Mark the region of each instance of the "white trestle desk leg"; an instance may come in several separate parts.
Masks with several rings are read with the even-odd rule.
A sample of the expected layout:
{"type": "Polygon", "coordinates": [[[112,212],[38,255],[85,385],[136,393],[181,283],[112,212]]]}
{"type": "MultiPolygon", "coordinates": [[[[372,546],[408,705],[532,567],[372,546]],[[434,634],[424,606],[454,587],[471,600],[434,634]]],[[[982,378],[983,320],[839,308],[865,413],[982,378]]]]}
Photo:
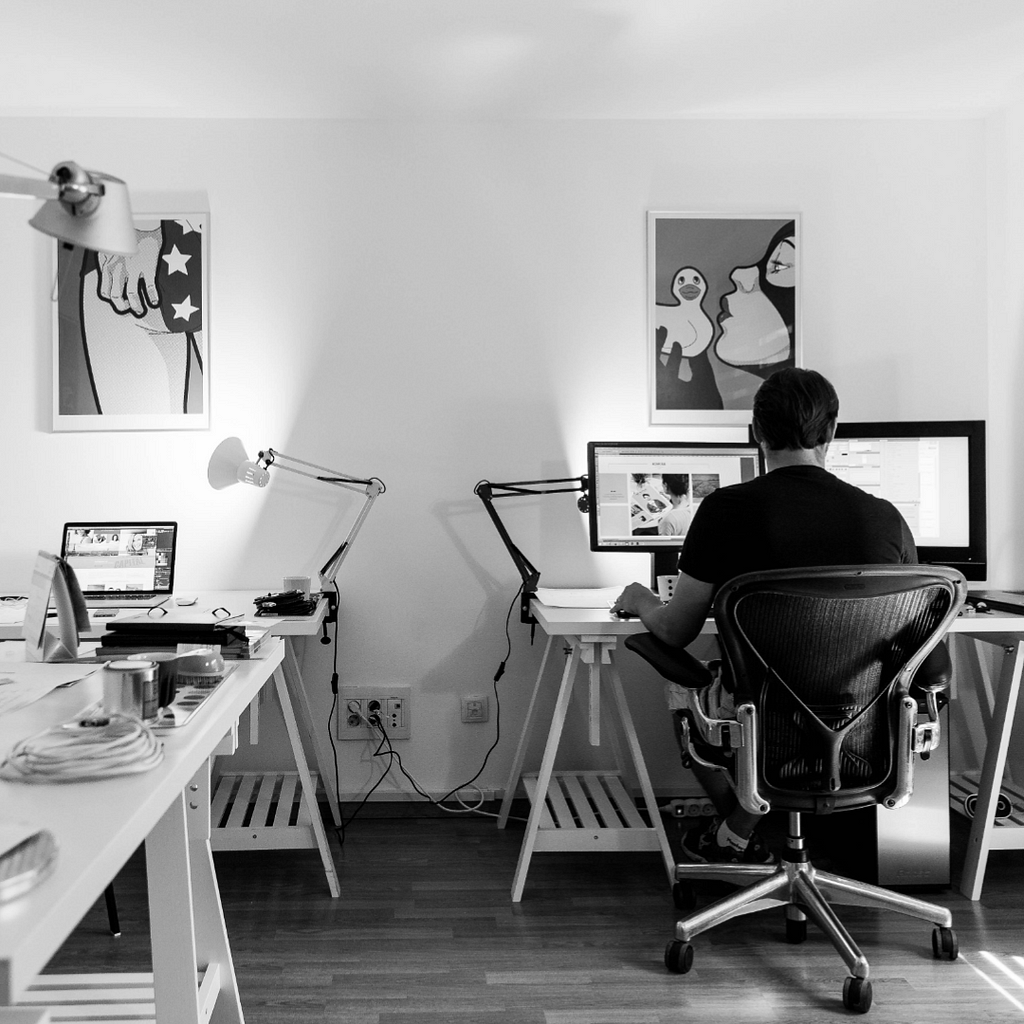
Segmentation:
{"type": "Polygon", "coordinates": [[[519,741],[505,788],[497,822],[497,828],[505,828],[513,801],[522,772],[526,752],[532,732],[537,706],[537,699],[543,680],[554,637],[548,636],[541,662],[529,703],[519,741]]]}
{"type": "Polygon", "coordinates": [[[279,665],[274,671],[273,677],[302,789],[302,800],[308,813],[326,875],[331,895],[336,898],[340,895],[340,885],[316,799],[316,793],[309,771],[294,711],[290,699],[286,680],[282,669],[279,665]]]}
{"type": "Polygon", "coordinates": [[[156,1024],[242,1024],[243,1020],[213,866],[209,835],[209,763],[191,781],[189,787],[173,802],[146,839],[146,851],[156,1024]]]}
{"type": "Polygon", "coordinates": [[[562,679],[552,718],[536,784],[535,798],[533,799],[513,883],[512,902],[520,902],[530,861],[536,844],[537,834],[543,817],[548,814],[546,802],[546,797],[573,687],[573,683],[580,661],[580,644],[573,643],[570,656],[566,658],[562,679]]]}
{"type": "Polygon", "coordinates": [[[340,826],[341,822],[339,802],[333,767],[334,762],[333,757],[328,757],[322,743],[321,731],[317,728],[311,710],[294,647],[295,640],[288,636],[285,640],[285,654],[283,664],[286,676],[291,684],[291,691],[298,703],[305,727],[311,738],[320,779],[324,786],[335,826],[340,826]]]}
{"type": "MultiPolygon", "coordinates": [[[[243,1015],[212,854],[211,837],[211,765],[209,761],[194,777],[186,793],[186,820],[189,838],[195,923],[195,946],[200,964],[217,965],[217,973],[208,969],[200,989],[199,1009],[210,1008],[210,1000],[216,1000],[209,1018],[212,1024],[243,1024],[243,1015]]],[[[158,1009],[158,1024],[162,1023],[158,1009]]]]}
{"type": "MultiPolygon", "coordinates": [[[[600,694],[601,686],[601,666],[609,662],[610,655],[607,642],[602,638],[585,636],[580,639],[582,661],[588,665],[589,687],[588,717],[589,729],[589,741],[592,746],[600,746],[601,740],[600,728],[601,706],[600,694]]],[[[613,647],[616,642],[614,638],[610,642],[613,647]]]]}
{"type": "Polygon", "coordinates": [[[666,869],[668,880],[671,885],[675,880],[675,859],[670,847],[656,802],[651,782],[625,695],[620,675],[613,658],[610,658],[608,670],[620,720],[633,761],[651,825],[656,835],[666,869]]]}
{"type": "Polygon", "coordinates": [[[1024,668],[1024,641],[1005,645],[999,683],[992,712],[992,724],[983,765],[960,888],[965,897],[979,901],[990,849],[1016,849],[1024,847],[1024,829],[995,825],[995,816],[1020,689],[1022,672],[1024,668]]]}

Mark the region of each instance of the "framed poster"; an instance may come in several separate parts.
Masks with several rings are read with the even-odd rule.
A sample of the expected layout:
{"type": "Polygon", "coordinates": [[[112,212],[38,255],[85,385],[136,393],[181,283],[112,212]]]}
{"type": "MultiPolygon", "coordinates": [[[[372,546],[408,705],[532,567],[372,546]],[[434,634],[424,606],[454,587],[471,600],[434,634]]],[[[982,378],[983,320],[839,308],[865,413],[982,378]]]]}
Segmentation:
{"type": "Polygon", "coordinates": [[[798,281],[799,215],[648,212],[648,345],[650,419],[652,424],[746,425],[750,421],[753,397],[761,382],[775,370],[801,364],[798,281]]]}
{"type": "Polygon", "coordinates": [[[139,252],[131,256],[95,252],[61,242],[57,242],[57,275],[53,338],[53,430],[162,430],[207,429],[209,425],[208,332],[208,213],[139,214],[135,217],[139,252]]]}

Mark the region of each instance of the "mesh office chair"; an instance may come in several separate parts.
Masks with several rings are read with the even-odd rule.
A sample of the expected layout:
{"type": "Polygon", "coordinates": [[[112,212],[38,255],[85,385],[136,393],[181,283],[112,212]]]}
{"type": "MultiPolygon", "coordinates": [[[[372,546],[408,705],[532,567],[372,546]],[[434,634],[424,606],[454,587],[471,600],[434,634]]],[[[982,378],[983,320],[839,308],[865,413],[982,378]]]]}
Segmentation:
{"type": "MultiPolygon", "coordinates": [[[[713,609],[726,666],[735,681],[736,720],[708,719],[697,700],[678,714],[685,754],[726,773],[742,807],[758,814],[773,808],[789,811],[788,845],[778,865],[678,864],[674,894],[679,910],[693,909],[692,878],[715,878],[749,886],[679,921],[664,954],[667,968],[681,974],[691,970],[694,936],[728,919],[774,906],[785,906],[787,940],[804,940],[808,916],[826,933],[851,972],[843,987],[845,1007],[866,1013],[872,1000],[868,963],[828,902],[888,909],[934,923],[932,941],[935,958],[955,959],[959,952],[948,909],[814,868],[807,857],[801,814],[823,814],[871,806],[899,807],[912,795],[914,756],[934,750],[939,740],[938,695],[949,684],[949,658],[940,640],[962,606],[967,587],[958,571],[935,567],[885,565],[802,569],[747,574],[730,581],[717,593],[713,609]]],[[[707,680],[703,666],[685,652],[668,647],[649,634],[639,634],[625,642],[669,679],[691,687],[707,680]]]]}

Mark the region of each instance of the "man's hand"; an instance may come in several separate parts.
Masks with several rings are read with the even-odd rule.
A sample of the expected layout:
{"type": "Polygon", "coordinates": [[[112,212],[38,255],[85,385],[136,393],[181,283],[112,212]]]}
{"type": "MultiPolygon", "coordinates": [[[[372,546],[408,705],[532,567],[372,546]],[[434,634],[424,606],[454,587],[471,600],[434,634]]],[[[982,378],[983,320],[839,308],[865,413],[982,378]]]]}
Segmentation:
{"type": "Polygon", "coordinates": [[[612,613],[624,612],[631,615],[642,616],[645,611],[649,611],[661,606],[661,601],[650,589],[638,583],[631,583],[622,592],[612,607],[612,613]]]}
{"type": "Polygon", "coordinates": [[[137,254],[130,256],[98,252],[98,263],[100,274],[98,295],[101,299],[107,302],[120,314],[131,313],[138,317],[145,316],[148,308],[157,308],[160,303],[160,296],[156,284],[156,273],[161,241],[160,230],[139,233],[137,254]]]}
{"type": "Polygon", "coordinates": [[[678,576],[671,601],[666,605],[648,588],[638,583],[633,583],[627,586],[612,607],[613,613],[621,610],[638,616],[647,630],[671,646],[684,647],[695,639],[700,633],[710,609],[714,590],[712,584],[697,580],[682,572],[678,576]]]}

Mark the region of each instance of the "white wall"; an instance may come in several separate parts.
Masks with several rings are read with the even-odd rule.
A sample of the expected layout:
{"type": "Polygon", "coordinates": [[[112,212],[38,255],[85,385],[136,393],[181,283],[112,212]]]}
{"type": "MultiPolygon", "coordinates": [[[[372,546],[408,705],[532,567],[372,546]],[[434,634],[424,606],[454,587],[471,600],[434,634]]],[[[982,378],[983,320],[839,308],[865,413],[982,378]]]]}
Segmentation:
{"type": "MultiPolygon", "coordinates": [[[[835,381],[845,418],[983,418],[1001,367],[988,367],[988,129],[983,121],[575,122],[500,123],[50,120],[0,121],[5,150],[45,167],[66,156],[122,176],[137,190],[207,189],[211,211],[211,432],[56,434],[50,432],[50,248],[26,223],[32,207],[9,199],[0,204],[0,402],[5,430],[5,499],[0,505],[0,586],[24,588],[35,550],[55,546],[64,519],[159,514],[181,521],[180,591],[217,587],[277,588],[284,574],[314,571],[344,523],[317,489],[277,477],[263,494],[244,487],[216,493],[205,484],[205,464],[214,444],[228,434],[346,471],[379,475],[388,484],[342,571],[340,678],[348,683],[399,682],[413,686],[413,740],[401,745],[407,765],[427,789],[441,791],[473,773],[493,732],[458,722],[458,696],[486,690],[505,646],[503,620],[518,583],[513,566],[473,492],[475,482],[580,474],[590,438],[684,437],[680,428],[648,428],[645,355],[645,212],[650,209],[801,213],[804,360],[835,381]]],[[[648,576],[644,556],[592,555],[571,496],[503,504],[504,521],[550,586],[610,584],[648,576]]],[[[539,656],[524,627],[512,621],[512,656],[502,685],[502,742],[480,779],[485,786],[502,786],[539,656]]],[[[669,791],[680,782],[658,682],[627,658],[635,707],[658,787],[669,791]]],[[[305,660],[315,706],[327,717],[330,649],[313,643],[305,660]]],[[[372,774],[363,744],[341,745],[342,792],[356,792],[372,774]]],[[[1006,549],[1009,518],[993,514],[993,552],[1006,549]]],[[[281,753],[272,742],[248,758],[265,760],[281,753]]],[[[1007,439],[994,437],[993,452],[1006,463],[1007,439]]]]}

